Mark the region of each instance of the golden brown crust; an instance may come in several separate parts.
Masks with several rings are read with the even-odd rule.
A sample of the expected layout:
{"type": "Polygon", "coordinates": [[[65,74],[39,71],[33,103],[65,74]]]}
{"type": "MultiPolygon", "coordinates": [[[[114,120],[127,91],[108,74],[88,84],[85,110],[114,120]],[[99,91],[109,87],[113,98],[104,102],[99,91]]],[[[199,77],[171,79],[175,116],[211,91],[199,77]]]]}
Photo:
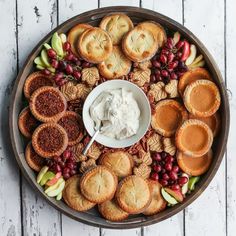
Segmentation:
{"type": "Polygon", "coordinates": [[[82,78],[81,80],[86,83],[89,87],[93,87],[96,84],[100,77],[99,75],[99,71],[98,71],[97,67],[89,67],[91,68],[86,68],[82,69],[82,78]]]}
{"type": "Polygon", "coordinates": [[[133,168],[133,173],[134,175],[142,177],[144,179],[148,179],[150,176],[152,168],[145,163],[141,163],[140,165],[133,168]]]}

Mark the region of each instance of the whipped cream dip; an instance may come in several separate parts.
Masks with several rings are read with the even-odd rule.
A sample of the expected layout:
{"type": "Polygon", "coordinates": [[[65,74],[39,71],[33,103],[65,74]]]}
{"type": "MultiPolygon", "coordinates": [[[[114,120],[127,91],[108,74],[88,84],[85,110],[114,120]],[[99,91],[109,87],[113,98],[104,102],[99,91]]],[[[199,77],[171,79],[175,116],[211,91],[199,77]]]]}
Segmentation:
{"type": "Polygon", "coordinates": [[[136,134],[139,128],[140,110],[136,101],[133,96],[132,92],[128,91],[123,88],[108,90],[103,92],[96,98],[92,104],[89,109],[90,115],[95,124],[94,130],[100,129],[101,133],[106,136],[120,140],[125,139],[132,136],[136,134]]]}

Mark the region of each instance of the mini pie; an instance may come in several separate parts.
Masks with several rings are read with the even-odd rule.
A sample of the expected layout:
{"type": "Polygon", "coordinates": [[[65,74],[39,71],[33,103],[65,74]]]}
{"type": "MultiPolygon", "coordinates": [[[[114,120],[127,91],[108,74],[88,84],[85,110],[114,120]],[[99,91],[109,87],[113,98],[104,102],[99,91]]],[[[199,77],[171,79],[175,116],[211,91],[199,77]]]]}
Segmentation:
{"type": "Polygon", "coordinates": [[[114,152],[108,152],[102,155],[100,159],[99,158],[99,163],[100,165],[104,165],[111,169],[119,178],[122,178],[128,176],[132,174],[132,169],[134,164],[133,161],[132,157],[128,152],[120,151],[116,151],[114,152]]]}
{"type": "Polygon", "coordinates": [[[98,209],[102,216],[106,219],[112,221],[121,221],[125,219],[129,216],[129,214],[121,209],[114,199],[107,201],[98,205],[98,209]]]}
{"type": "Polygon", "coordinates": [[[161,194],[161,189],[162,187],[160,183],[156,181],[150,180],[148,180],[151,191],[152,199],[150,204],[143,213],[145,215],[153,215],[158,213],[165,209],[167,204],[166,205],[166,201],[163,198],[161,194]]]}
{"type": "Polygon", "coordinates": [[[60,125],[66,130],[68,138],[68,145],[71,146],[76,144],[80,142],[82,139],[84,135],[84,131],[82,118],[75,112],[71,111],[66,111],[62,118],[58,121],[59,126],[60,125]]]}
{"type": "Polygon", "coordinates": [[[177,160],[178,164],[182,170],[186,173],[191,176],[198,176],[203,174],[209,169],[210,163],[211,165],[213,155],[212,150],[209,150],[207,153],[202,156],[198,157],[192,157],[185,154],[181,152],[178,152],[177,156],[177,160]]]}
{"type": "Polygon", "coordinates": [[[31,168],[36,171],[39,172],[44,165],[45,163],[45,158],[42,157],[37,154],[33,148],[31,144],[31,141],[26,147],[25,151],[25,155],[26,161],[31,168]]]}
{"type": "Polygon", "coordinates": [[[116,196],[117,201],[120,207],[125,211],[131,214],[137,214],[142,212],[147,208],[151,201],[151,190],[147,181],[140,177],[135,175],[133,175],[127,177],[120,182],[117,189],[116,196]]]}
{"type": "Polygon", "coordinates": [[[67,103],[65,98],[61,92],[56,88],[47,86],[45,86],[36,90],[32,95],[30,99],[30,104],[29,102],[30,109],[35,118],[43,122],[55,122],[59,120],[64,114],[66,110],[67,106],[67,103]]]}
{"type": "Polygon", "coordinates": [[[77,44],[77,47],[82,58],[87,61],[93,63],[100,63],[108,58],[112,51],[112,42],[110,37],[107,32],[101,29],[101,28],[94,27],[89,29],[88,29],[82,33],[77,44]]]}
{"type": "Polygon", "coordinates": [[[82,71],[82,81],[84,82],[90,87],[94,86],[99,79],[100,78],[98,69],[95,67],[91,67],[89,68],[84,68],[82,71]]]}
{"type": "Polygon", "coordinates": [[[119,46],[113,46],[113,50],[109,57],[104,61],[98,65],[98,67],[100,74],[104,77],[108,79],[114,79],[128,74],[131,68],[132,63],[131,62],[123,53],[119,46]]]}
{"type": "Polygon", "coordinates": [[[219,108],[221,101],[220,93],[218,88],[213,82],[206,80],[199,80],[194,82],[187,86],[184,92],[183,98],[185,106],[190,113],[199,117],[207,117],[213,115],[219,108]]]}
{"type": "Polygon", "coordinates": [[[191,156],[202,156],[207,153],[210,149],[213,141],[213,135],[211,130],[208,126],[208,125],[203,122],[199,120],[193,119],[192,119],[185,121],[179,128],[176,132],[175,139],[175,140],[177,148],[185,154],[191,156]]]}
{"type": "Polygon", "coordinates": [[[64,128],[59,125],[55,123],[45,123],[41,125],[34,131],[32,138],[32,145],[37,154],[41,156],[46,158],[50,158],[54,156],[59,156],[64,152],[67,147],[68,143],[68,137],[66,132],[64,128]]]}
{"type": "Polygon", "coordinates": [[[67,39],[68,41],[71,45],[71,51],[76,55],[79,57],[80,57],[80,56],[77,50],[77,43],[79,39],[79,38],[84,31],[90,28],[92,28],[92,26],[87,24],[78,24],[72,28],[71,29],[68,34],[67,39]]]}
{"type": "Polygon", "coordinates": [[[29,107],[25,107],[21,112],[19,116],[18,122],[18,126],[22,134],[27,138],[31,138],[32,134],[35,129],[39,124],[39,123],[31,113],[29,107]]]}
{"type": "Polygon", "coordinates": [[[184,92],[186,87],[193,82],[197,81],[198,80],[208,80],[212,81],[212,78],[210,74],[206,69],[202,68],[195,68],[197,69],[190,70],[185,73],[181,76],[179,80],[178,87],[179,92],[183,97],[184,92]]]}
{"type": "Polygon", "coordinates": [[[80,177],[78,175],[74,175],[66,181],[66,184],[64,189],[63,190],[63,198],[67,205],[73,209],[77,211],[85,211],[90,209],[96,205],[95,203],[91,202],[84,197],[81,193],[79,186],[80,177]]]}
{"type": "Polygon", "coordinates": [[[100,23],[99,27],[108,32],[112,40],[113,45],[119,45],[124,35],[128,32],[133,28],[133,24],[131,20],[127,15],[118,13],[120,14],[115,14],[109,15],[104,17],[100,23]]]}
{"type": "Polygon", "coordinates": [[[183,106],[179,103],[177,101],[170,99],[169,99],[158,102],[155,107],[154,113],[152,116],[152,120],[151,122],[152,128],[156,130],[157,132],[165,137],[169,137],[173,135],[177,129],[182,123],[183,121],[187,119],[187,113],[183,106]]]}
{"type": "Polygon", "coordinates": [[[27,99],[31,98],[30,97],[33,93],[35,91],[39,88],[45,86],[52,86],[54,85],[53,80],[50,78],[51,77],[44,74],[40,71],[36,71],[38,72],[34,72],[28,76],[25,82],[24,87],[24,94],[27,99]]]}
{"type": "Polygon", "coordinates": [[[113,171],[106,167],[107,166],[101,166],[101,165],[91,169],[84,173],[85,174],[81,177],[80,186],[81,191],[85,198],[92,202],[97,203],[101,203],[112,199],[115,193],[117,185],[117,178],[113,171]]]}
{"type": "Polygon", "coordinates": [[[149,30],[142,26],[139,25],[127,33],[124,37],[122,41],[122,45],[123,51],[127,57],[131,60],[135,62],[141,62],[147,60],[149,60],[156,52],[158,48],[158,43],[156,38],[153,33],[149,30]]]}

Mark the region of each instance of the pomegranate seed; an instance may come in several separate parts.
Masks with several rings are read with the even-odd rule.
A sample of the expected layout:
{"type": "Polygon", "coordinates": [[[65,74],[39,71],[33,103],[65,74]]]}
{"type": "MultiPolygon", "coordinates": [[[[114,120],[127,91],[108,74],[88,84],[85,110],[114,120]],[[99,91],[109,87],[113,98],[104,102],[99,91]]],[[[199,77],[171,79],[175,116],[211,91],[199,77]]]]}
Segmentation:
{"type": "Polygon", "coordinates": [[[171,186],[171,189],[174,190],[179,191],[180,190],[180,186],[177,184],[175,184],[171,186]]]}
{"type": "Polygon", "coordinates": [[[160,165],[155,165],[153,168],[154,171],[158,173],[159,172],[163,169],[162,168],[160,165]]]}
{"type": "Polygon", "coordinates": [[[168,185],[168,181],[167,180],[163,180],[163,179],[159,181],[162,186],[167,186],[168,185]]]}
{"type": "Polygon", "coordinates": [[[71,53],[70,53],[66,55],[65,59],[68,61],[72,61],[74,57],[75,56],[71,53]]]}
{"type": "Polygon", "coordinates": [[[159,179],[159,175],[157,173],[153,173],[151,176],[151,180],[152,179],[157,181],[159,179]]]}
{"type": "Polygon", "coordinates": [[[167,70],[163,70],[162,69],[161,74],[163,77],[168,77],[169,74],[167,70]]]}
{"type": "Polygon", "coordinates": [[[56,58],[57,54],[55,50],[51,48],[52,49],[48,49],[47,52],[48,57],[52,58],[56,58]]]}
{"type": "Polygon", "coordinates": [[[161,161],[161,159],[162,159],[160,154],[159,153],[155,153],[153,156],[153,160],[157,161],[161,161]]]}
{"type": "Polygon", "coordinates": [[[170,179],[175,180],[179,179],[178,178],[177,174],[174,172],[172,171],[169,173],[170,179]]]}
{"type": "Polygon", "coordinates": [[[184,45],[184,41],[179,41],[176,45],[176,47],[178,50],[182,48],[184,45]]]}
{"type": "Polygon", "coordinates": [[[67,74],[72,74],[73,72],[73,67],[71,65],[67,64],[66,69],[65,69],[67,74]]]}
{"type": "Polygon", "coordinates": [[[46,75],[49,76],[47,75],[51,75],[51,73],[48,69],[44,69],[42,72],[46,75]]]}
{"type": "Polygon", "coordinates": [[[63,45],[63,49],[66,51],[69,51],[71,48],[71,44],[69,42],[65,42],[63,45]]]}
{"type": "Polygon", "coordinates": [[[157,82],[156,81],[156,76],[152,74],[150,77],[150,81],[153,83],[157,82]]]}
{"type": "Polygon", "coordinates": [[[51,62],[51,66],[56,69],[58,68],[59,64],[57,60],[56,59],[52,59],[51,62]]]}
{"type": "Polygon", "coordinates": [[[173,81],[174,80],[178,78],[178,77],[175,72],[171,72],[170,77],[173,81]]]}
{"type": "Polygon", "coordinates": [[[188,182],[188,178],[184,176],[180,177],[179,176],[178,182],[180,186],[181,184],[181,186],[188,182]]]}
{"type": "Polygon", "coordinates": [[[172,169],[172,164],[170,163],[166,163],[165,166],[164,166],[167,171],[171,171],[172,169]]]}
{"type": "Polygon", "coordinates": [[[157,68],[160,68],[161,66],[160,62],[156,61],[158,60],[153,60],[155,61],[152,61],[152,65],[157,68]]]}
{"type": "Polygon", "coordinates": [[[179,171],[179,167],[177,166],[173,166],[172,169],[173,172],[177,173],[179,171]]]}
{"type": "Polygon", "coordinates": [[[160,61],[165,64],[167,61],[167,57],[166,56],[162,54],[160,57],[160,61]]]}
{"type": "Polygon", "coordinates": [[[85,61],[85,62],[82,63],[82,67],[85,68],[86,68],[90,67],[90,63],[85,61]]]}
{"type": "Polygon", "coordinates": [[[63,153],[63,158],[66,160],[70,158],[71,156],[71,152],[69,150],[65,150],[63,153]]]}
{"type": "Polygon", "coordinates": [[[62,72],[63,71],[66,69],[67,63],[64,61],[59,61],[59,68],[62,72]]]}
{"type": "Polygon", "coordinates": [[[169,180],[170,177],[169,176],[167,173],[165,173],[162,175],[162,179],[165,180],[169,180]]]}
{"type": "Polygon", "coordinates": [[[81,73],[78,71],[74,71],[73,74],[73,75],[78,81],[81,77],[81,73]]]}

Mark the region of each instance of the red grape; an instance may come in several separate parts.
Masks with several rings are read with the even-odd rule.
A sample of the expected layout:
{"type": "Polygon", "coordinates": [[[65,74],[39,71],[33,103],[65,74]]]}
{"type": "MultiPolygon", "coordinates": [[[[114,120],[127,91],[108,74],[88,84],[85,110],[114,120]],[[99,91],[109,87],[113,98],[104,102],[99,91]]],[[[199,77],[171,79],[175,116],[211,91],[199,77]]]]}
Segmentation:
{"type": "Polygon", "coordinates": [[[47,53],[48,57],[52,58],[56,58],[57,56],[57,54],[55,50],[51,48],[47,50],[47,53]]]}
{"type": "Polygon", "coordinates": [[[69,51],[71,48],[71,44],[69,42],[65,42],[63,45],[63,49],[66,51],[69,51]]]}

